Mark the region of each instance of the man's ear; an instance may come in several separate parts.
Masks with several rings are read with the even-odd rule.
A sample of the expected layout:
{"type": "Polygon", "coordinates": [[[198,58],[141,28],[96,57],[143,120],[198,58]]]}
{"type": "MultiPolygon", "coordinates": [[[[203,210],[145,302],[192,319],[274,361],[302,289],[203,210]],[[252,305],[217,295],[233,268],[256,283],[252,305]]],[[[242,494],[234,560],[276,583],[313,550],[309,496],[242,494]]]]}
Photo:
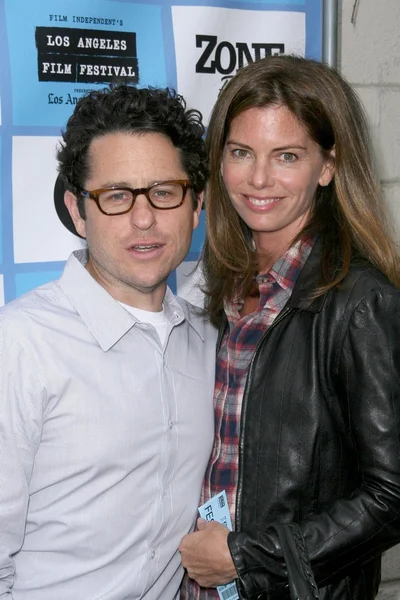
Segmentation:
{"type": "Polygon", "coordinates": [[[197,194],[197,206],[194,210],[194,212],[193,229],[197,228],[199,224],[200,220],[200,216],[204,201],[204,192],[201,192],[197,194]]]}
{"type": "Polygon", "coordinates": [[[86,224],[84,219],[80,215],[76,197],[71,191],[66,191],[64,195],[64,202],[68,210],[72,220],[79,235],[86,239],[86,224]]]}

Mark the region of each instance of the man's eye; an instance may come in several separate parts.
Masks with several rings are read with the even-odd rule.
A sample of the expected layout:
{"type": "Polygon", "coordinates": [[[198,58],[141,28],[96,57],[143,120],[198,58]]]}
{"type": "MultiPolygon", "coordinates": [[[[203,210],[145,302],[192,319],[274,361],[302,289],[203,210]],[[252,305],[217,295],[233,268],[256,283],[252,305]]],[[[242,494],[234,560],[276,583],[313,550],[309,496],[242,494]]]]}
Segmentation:
{"type": "Polygon", "coordinates": [[[117,203],[123,202],[130,198],[130,197],[129,193],[123,190],[117,190],[115,191],[111,191],[102,195],[101,198],[102,201],[117,203]]]}
{"type": "Polygon", "coordinates": [[[167,189],[162,189],[158,188],[153,190],[152,191],[152,195],[159,198],[164,198],[169,196],[170,194],[171,196],[171,190],[167,189]]]}

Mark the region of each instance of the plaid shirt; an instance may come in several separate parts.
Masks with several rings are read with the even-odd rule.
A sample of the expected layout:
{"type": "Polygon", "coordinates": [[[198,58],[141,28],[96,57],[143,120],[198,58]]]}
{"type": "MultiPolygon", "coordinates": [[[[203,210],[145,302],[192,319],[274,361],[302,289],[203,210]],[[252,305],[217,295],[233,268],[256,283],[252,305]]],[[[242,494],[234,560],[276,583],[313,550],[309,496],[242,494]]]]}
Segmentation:
{"type": "MultiPolygon", "coordinates": [[[[235,523],[236,495],[237,491],[241,410],[248,370],[258,342],[271,325],[289,299],[301,271],[312,249],[314,241],[305,237],[287,250],[268,272],[257,276],[260,297],[257,311],[243,317],[239,314],[244,304],[239,300],[225,306],[225,310],[229,326],[224,336],[217,359],[215,393],[214,397],[215,409],[215,437],[213,449],[204,479],[201,497],[201,504],[219,492],[226,491],[233,527],[235,523]]],[[[219,597],[216,588],[205,589],[200,587],[186,575],[181,590],[181,600],[208,600],[219,597]]]]}

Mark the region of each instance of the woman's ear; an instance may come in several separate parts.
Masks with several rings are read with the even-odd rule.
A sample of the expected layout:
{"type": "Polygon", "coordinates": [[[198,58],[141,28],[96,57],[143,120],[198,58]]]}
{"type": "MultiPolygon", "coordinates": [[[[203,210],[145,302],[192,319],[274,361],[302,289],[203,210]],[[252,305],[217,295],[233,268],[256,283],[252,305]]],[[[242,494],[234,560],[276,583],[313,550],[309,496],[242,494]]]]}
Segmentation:
{"type": "Polygon", "coordinates": [[[329,152],[325,158],[323,167],[322,172],[320,178],[318,182],[320,186],[324,187],[330,184],[334,176],[335,172],[335,146],[329,152]]]}

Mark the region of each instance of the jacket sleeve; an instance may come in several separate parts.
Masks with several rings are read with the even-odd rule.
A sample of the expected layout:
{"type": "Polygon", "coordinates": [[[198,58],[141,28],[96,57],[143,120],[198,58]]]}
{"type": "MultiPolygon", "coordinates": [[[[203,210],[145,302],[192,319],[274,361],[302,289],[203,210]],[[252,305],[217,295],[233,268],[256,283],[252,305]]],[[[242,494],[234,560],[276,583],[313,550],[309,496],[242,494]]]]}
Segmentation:
{"type": "MultiPolygon", "coordinates": [[[[383,291],[371,291],[361,300],[351,315],[336,362],[331,367],[336,394],[340,398],[346,422],[358,461],[361,485],[348,497],[339,498],[322,512],[311,515],[299,523],[307,548],[312,570],[318,586],[322,587],[339,578],[351,566],[356,568],[400,541],[400,291],[388,287],[383,291]]],[[[239,588],[243,598],[285,598],[286,571],[279,542],[274,530],[270,528],[262,532],[230,532],[228,542],[239,577],[239,588]]]]}
{"type": "Polygon", "coordinates": [[[23,543],[28,503],[28,488],[33,466],[35,452],[40,439],[43,389],[39,384],[36,371],[23,349],[10,335],[6,334],[0,322],[0,600],[11,600],[15,574],[14,555],[18,553],[23,543]]]}

